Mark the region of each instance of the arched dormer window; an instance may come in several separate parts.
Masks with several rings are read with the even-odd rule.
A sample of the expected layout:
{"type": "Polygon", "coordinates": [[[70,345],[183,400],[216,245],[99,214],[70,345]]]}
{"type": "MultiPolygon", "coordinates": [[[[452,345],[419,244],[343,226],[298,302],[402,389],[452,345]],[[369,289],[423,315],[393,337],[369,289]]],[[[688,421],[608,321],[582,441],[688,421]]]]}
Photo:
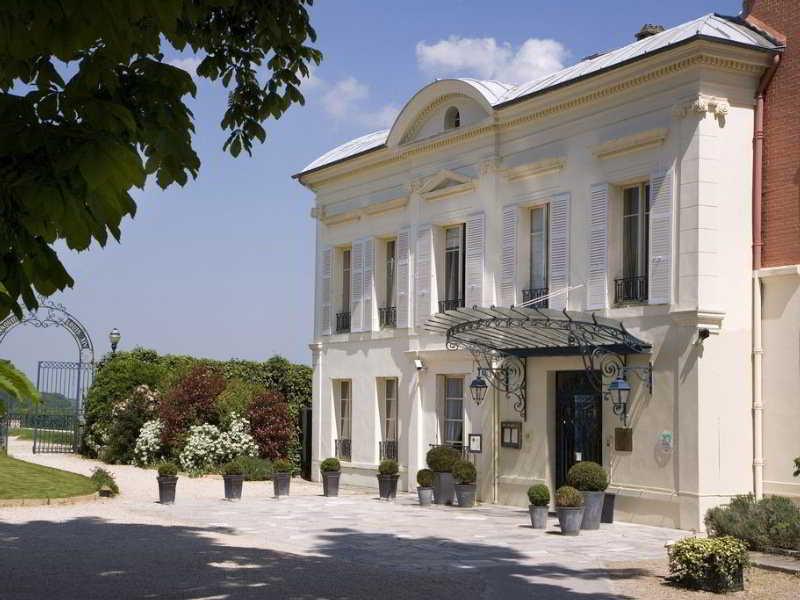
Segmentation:
{"type": "Polygon", "coordinates": [[[459,110],[454,106],[450,106],[447,110],[445,114],[444,123],[444,129],[447,130],[456,128],[460,127],[460,115],[459,110]]]}

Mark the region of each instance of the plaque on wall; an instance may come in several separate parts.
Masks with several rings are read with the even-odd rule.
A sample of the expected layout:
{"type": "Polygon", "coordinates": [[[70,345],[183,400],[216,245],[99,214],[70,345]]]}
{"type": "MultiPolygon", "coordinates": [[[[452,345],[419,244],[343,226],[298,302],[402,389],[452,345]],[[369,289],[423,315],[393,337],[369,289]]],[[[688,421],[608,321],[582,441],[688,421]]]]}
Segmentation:
{"type": "Polygon", "coordinates": [[[482,453],[482,434],[472,433],[468,435],[468,451],[471,453],[482,453]]]}
{"type": "Polygon", "coordinates": [[[520,449],[522,440],[522,423],[518,421],[513,422],[501,422],[501,447],[520,449]]]}
{"type": "Polygon", "coordinates": [[[615,450],[622,452],[633,452],[632,428],[615,428],[615,450]]]}

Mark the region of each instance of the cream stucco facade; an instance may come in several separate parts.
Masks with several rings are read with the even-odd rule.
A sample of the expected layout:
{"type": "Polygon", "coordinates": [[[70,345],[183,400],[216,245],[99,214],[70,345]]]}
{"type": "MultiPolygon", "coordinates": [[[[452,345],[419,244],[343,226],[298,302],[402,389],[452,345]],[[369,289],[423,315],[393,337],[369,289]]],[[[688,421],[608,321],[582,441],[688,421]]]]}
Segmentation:
{"type": "MultiPolygon", "coordinates": [[[[409,101],[380,145],[305,171],[298,178],[316,192],[317,248],[315,338],[313,342],[313,477],[318,477],[318,462],[337,453],[335,441],[346,433],[351,448],[343,465],[344,482],[373,486],[386,429],[385,379],[397,380],[396,442],[402,489],[412,490],[430,445],[444,443],[443,377],[463,379],[463,433],[481,433],[483,452],[473,455],[479,474],[480,501],[527,506],[526,489],[538,481],[556,487],[557,449],[562,447],[557,422],[557,373],[585,369],[579,355],[527,357],[527,418],[523,420],[505,394],[491,389],[480,407],[471,400],[468,385],[477,373],[470,353],[446,348],[444,337],[427,333],[423,325],[446,296],[445,228],[466,223],[464,290],[467,306],[518,305],[530,284],[530,208],[550,204],[549,287],[551,307],[612,318],[653,349],[627,357],[631,365],[653,365],[653,392],[633,376],[629,423],[633,431],[633,451],[615,450],[614,431],[622,424],[603,399],[598,437],[602,462],[610,474],[617,519],[700,530],[706,509],[753,489],[751,199],[753,94],[770,57],[760,49],[698,37],[509,103],[495,102],[510,86],[461,80],[439,80],[422,89],[409,101]],[[666,208],[665,230],[653,233],[655,211],[650,216],[650,235],[663,243],[657,254],[652,239],[646,268],[650,294],[636,303],[615,301],[615,281],[624,272],[623,189],[639,184],[659,187],[668,202],[651,200],[653,210],[666,208]],[[522,422],[521,448],[500,447],[500,423],[522,422]],[[386,241],[395,241],[396,265],[393,298],[386,298],[386,241]],[[396,307],[397,327],[380,327],[379,308],[396,307]],[[351,331],[336,333],[336,313],[352,313],[351,331]],[[460,126],[445,130],[449,108],[459,110],[460,126]],[[357,274],[345,272],[345,249],[357,274]],[[553,223],[558,213],[567,220],[561,230],[553,223]],[[349,394],[350,406],[342,409],[341,393],[349,394]],[[554,237],[566,244],[565,252],[552,245],[554,237]],[[556,250],[566,269],[555,270],[556,250]],[[592,191],[605,189],[600,205],[592,191]],[[700,342],[701,329],[712,335],[700,342]]],[[[800,315],[796,278],[773,278],[765,284],[783,290],[767,295],[765,337],[779,336],[785,314],[800,315]]],[[[767,439],[797,444],[791,425],[799,414],[767,420],[767,439]]],[[[780,385],[781,364],[765,366],[766,386],[780,385]]],[[[797,372],[796,337],[783,359],[797,372]]],[[[766,480],[785,481],[785,472],[773,475],[768,462],[766,480]]]]}

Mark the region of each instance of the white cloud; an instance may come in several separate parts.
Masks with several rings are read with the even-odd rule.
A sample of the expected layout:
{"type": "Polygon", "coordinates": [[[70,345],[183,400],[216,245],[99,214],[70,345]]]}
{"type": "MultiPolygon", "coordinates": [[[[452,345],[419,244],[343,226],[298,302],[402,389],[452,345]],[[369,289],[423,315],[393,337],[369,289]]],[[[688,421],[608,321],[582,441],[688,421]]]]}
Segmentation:
{"type": "Polygon", "coordinates": [[[329,85],[319,78],[317,87],[325,90],[321,98],[322,106],[326,113],[337,121],[345,121],[354,122],[365,127],[376,129],[387,128],[392,124],[400,109],[396,104],[386,104],[376,109],[371,109],[368,102],[370,94],[369,87],[351,76],[329,85]]]}
{"type": "Polygon", "coordinates": [[[175,58],[168,61],[168,64],[187,71],[193,78],[197,78],[196,69],[202,61],[204,57],[194,56],[188,56],[190,57],[175,58]]]}
{"type": "Polygon", "coordinates": [[[562,44],[552,39],[529,38],[517,49],[507,42],[499,43],[493,38],[464,38],[451,35],[448,39],[429,44],[423,41],[417,44],[416,51],[418,66],[428,74],[441,77],[459,75],[469,75],[485,79],[495,79],[510,83],[520,83],[538,78],[563,68],[568,52],[562,44]]]}

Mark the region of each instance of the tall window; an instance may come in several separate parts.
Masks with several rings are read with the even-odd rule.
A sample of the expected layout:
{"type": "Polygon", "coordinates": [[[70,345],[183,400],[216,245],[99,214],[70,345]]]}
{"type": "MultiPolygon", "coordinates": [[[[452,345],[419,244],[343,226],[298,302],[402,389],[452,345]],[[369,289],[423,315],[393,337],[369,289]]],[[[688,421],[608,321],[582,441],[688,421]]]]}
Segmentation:
{"type": "Polygon", "coordinates": [[[440,310],[451,310],[463,306],[464,298],[464,247],[465,225],[457,225],[445,229],[445,301],[444,306],[440,306],[440,310]]]}
{"type": "Polygon", "coordinates": [[[460,127],[460,115],[459,111],[456,107],[452,106],[447,109],[445,116],[444,126],[445,130],[447,130],[456,128],[460,127]]]}
{"type": "Polygon", "coordinates": [[[342,254],[342,304],[341,308],[342,312],[349,312],[350,308],[350,289],[351,267],[351,249],[345,249],[342,254]]]}
{"type": "Polygon", "coordinates": [[[445,377],[445,384],[444,410],[443,433],[443,441],[445,445],[462,446],[464,441],[463,432],[464,425],[463,408],[463,397],[464,385],[463,378],[459,377],[445,377]]]}
{"type": "Polygon", "coordinates": [[[648,183],[623,188],[622,267],[622,278],[616,281],[616,302],[643,301],[647,299],[647,290],[649,230],[650,195],[650,187],[648,183]]]}
{"type": "Polygon", "coordinates": [[[397,401],[397,379],[385,379],[385,406],[383,430],[383,437],[384,441],[397,441],[397,414],[398,410],[397,401]]]}
{"type": "Polygon", "coordinates": [[[389,240],[386,244],[386,262],[385,266],[386,286],[386,306],[395,306],[394,292],[395,282],[396,254],[396,240],[389,240]]]}
{"type": "Polygon", "coordinates": [[[548,294],[548,222],[549,218],[548,205],[532,208],[530,214],[530,261],[529,288],[523,295],[523,301],[529,301],[548,294]]]}
{"type": "Polygon", "coordinates": [[[351,439],[351,422],[352,416],[351,411],[352,407],[351,388],[351,382],[348,380],[343,380],[339,382],[340,386],[339,409],[339,439],[351,439]]]}

